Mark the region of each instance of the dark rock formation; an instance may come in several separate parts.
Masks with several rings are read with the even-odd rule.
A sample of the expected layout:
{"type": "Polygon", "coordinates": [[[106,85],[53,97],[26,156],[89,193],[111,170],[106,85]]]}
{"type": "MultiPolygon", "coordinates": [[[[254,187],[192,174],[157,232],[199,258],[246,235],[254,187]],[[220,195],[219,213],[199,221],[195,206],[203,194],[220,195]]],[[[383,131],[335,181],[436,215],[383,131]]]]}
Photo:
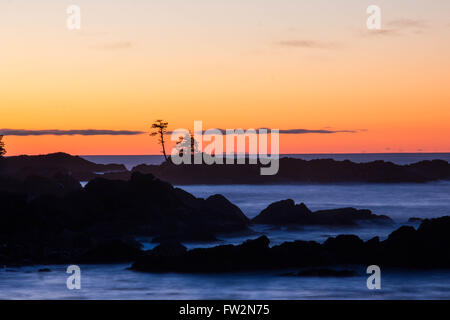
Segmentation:
{"type": "Polygon", "coordinates": [[[272,203],[257,216],[252,219],[252,223],[263,224],[279,225],[294,224],[301,224],[301,222],[308,218],[312,213],[306,206],[304,203],[298,204],[296,205],[292,199],[288,199],[272,203]]]}
{"type": "MultiPolygon", "coordinates": [[[[450,257],[449,253],[450,241],[450,216],[440,218],[424,220],[417,230],[409,226],[402,227],[392,233],[386,241],[379,241],[379,237],[364,241],[353,235],[342,235],[330,238],[323,245],[313,241],[302,241],[286,242],[278,246],[269,247],[269,240],[264,236],[254,240],[249,240],[238,246],[226,245],[203,249],[181,250],[175,255],[168,257],[163,257],[151,251],[137,259],[131,268],[135,270],[149,272],[233,272],[325,266],[348,265],[369,265],[374,264],[384,267],[389,266],[407,268],[450,268],[450,257]]],[[[302,275],[321,275],[316,271],[312,271],[302,275]]]]}
{"type": "Polygon", "coordinates": [[[19,193],[25,194],[29,197],[34,197],[44,195],[56,195],[60,196],[75,191],[80,190],[81,186],[79,182],[71,176],[60,173],[57,173],[53,176],[47,177],[43,176],[33,175],[28,176],[23,179],[6,176],[0,176],[0,192],[19,193]]]}
{"type": "Polygon", "coordinates": [[[220,165],[191,165],[187,164],[176,165],[166,162],[160,165],[140,165],[133,168],[132,172],[150,173],[161,179],[177,185],[190,184],[269,184],[292,183],[339,183],[352,182],[377,183],[421,182],[450,179],[450,164],[446,161],[441,160],[423,161],[409,165],[397,165],[390,162],[376,161],[365,163],[355,163],[348,160],[342,161],[337,161],[330,159],[305,160],[290,158],[280,158],[279,172],[272,176],[260,176],[260,164],[220,165]]]}
{"type": "Polygon", "coordinates": [[[122,239],[115,239],[109,241],[103,242],[90,248],[77,257],[75,257],[74,262],[81,263],[108,263],[127,262],[132,261],[138,258],[142,253],[141,246],[138,242],[130,240],[126,241],[122,239]]]}
{"type": "MultiPolygon", "coordinates": [[[[248,232],[249,221],[239,208],[218,194],[207,199],[196,198],[188,193],[157,179],[153,176],[134,173],[129,181],[119,181],[97,178],[88,183],[84,189],[80,187],[70,192],[73,180],[69,180],[66,192],[58,192],[57,183],[44,177],[30,178],[22,192],[0,191],[0,202],[2,209],[0,213],[0,264],[15,263],[19,264],[40,263],[61,263],[78,261],[88,263],[124,261],[134,260],[141,250],[132,246],[127,238],[137,236],[156,237],[156,241],[164,242],[171,239],[181,241],[208,241],[215,240],[215,233],[232,232],[248,232]],[[33,192],[32,198],[28,192],[33,192]]],[[[68,177],[56,177],[63,182],[68,177]]]]}
{"type": "Polygon", "coordinates": [[[250,270],[254,269],[255,265],[260,265],[263,270],[267,264],[266,259],[269,252],[269,240],[265,235],[255,240],[249,240],[238,246],[230,245],[224,245],[205,249],[203,248],[190,250],[173,256],[161,256],[156,248],[140,258],[131,266],[133,270],[143,271],[162,272],[232,272],[250,270]],[[178,263],[183,263],[183,265],[178,265],[178,263]]]}
{"type": "Polygon", "coordinates": [[[319,225],[342,226],[347,226],[356,225],[362,222],[367,222],[383,224],[389,224],[394,222],[390,218],[384,215],[375,215],[369,210],[358,210],[354,208],[346,208],[326,210],[321,210],[314,212],[308,209],[304,203],[296,205],[292,199],[288,199],[272,203],[257,216],[250,221],[255,224],[282,225],[319,225]]]}
{"type": "Polygon", "coordinates": [[[105,173],[112,173],[127,172],[126,166],[115,164],[104,165],[94,163],[77,156],[73,156],[65,153],[53,153],[53,154],[30,156],[24,155],[7,157],[2,160],[0,168],[0,175],[12,176],[18,179],[25,179],[27,176],[34,175],[45,177],[53,177],[55,174],[60,173],[71,176],[79,181],[85,181],[90,180],[105,173]]]}

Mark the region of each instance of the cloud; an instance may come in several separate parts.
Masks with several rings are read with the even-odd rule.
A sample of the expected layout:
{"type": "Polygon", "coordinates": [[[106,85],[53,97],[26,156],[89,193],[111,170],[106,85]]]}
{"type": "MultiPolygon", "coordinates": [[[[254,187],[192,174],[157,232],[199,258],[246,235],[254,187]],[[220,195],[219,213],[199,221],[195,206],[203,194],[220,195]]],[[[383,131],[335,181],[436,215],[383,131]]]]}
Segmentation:
{"type": "MultiPolygon", "coordinates": [[[[312,129],[279,129],[279,133],[282,134],[325,134],[346,133],[356,133],[360,132],[367,131],[366,129],[352,130],[334,130],[316,129],[310,130],[312,129]]],[[[218,130],[221,134],[226,135],[226,130],[224,129],[215,129],[218,130]]],[[[261,128],[257,129],[254,129],[257,131],[263,129],[267,130],[269,134],[270,132],[271,128],[261,128]]],[[[204,134],[211,134],[211,133],[205,130],[201,133],[204,134]]],[[[174,131],[169,131],[165,133],[167,134],[171,134],[175,132],[174,131]]],[[[246,131],[245,129],[244,132],[246,131]]]]}
{"type": "Polygon", "coordinates": [[[98,130],[94,129],[78,130],[59,130],[55,129],[49,130],[36,130],[14,129],[0,129],[0,135],[9,136],[33,136],[54,135],[58,136],[73,135],[93,136],[96,135],[111,135],[115,136],[120,135],[137,135],[145,133],[141,131],[117,130],[98,130]]]}
{"type": "Polygon", "coordinates": [[[303,129],[291,129],[287,130],[279,130],[280,134],[311,134],[309,133],[324,134],[343,133],[356,133],[359,131],[353,130],[327,130],[321,129],[317,130],[303,129]]]}
{"type": "Polygon", "coordinates": [[[275,44],[285,47],[298,48],[321,49],[334,49],[338,47],[338,44],[334,43],[330,43],[322,42],[311,40],[282,40],[284,41],[279,41],[275,44]]]}

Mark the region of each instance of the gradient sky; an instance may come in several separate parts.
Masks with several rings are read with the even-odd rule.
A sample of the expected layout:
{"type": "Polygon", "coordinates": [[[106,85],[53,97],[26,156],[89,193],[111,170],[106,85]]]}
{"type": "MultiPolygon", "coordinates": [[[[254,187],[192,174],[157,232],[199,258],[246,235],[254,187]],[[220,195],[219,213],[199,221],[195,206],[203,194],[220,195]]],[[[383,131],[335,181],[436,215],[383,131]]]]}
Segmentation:
{"type": "MultiPolygon", "coordinates": [[[[75,130],[90,129],[148,131],[153,120],[160,118],[167,120],[171,129],[192,128],[194,120],[202,120],[205,128],[256,128],[348,130],[357,131],[327,134],[313,133],[280,136],[281,153],[412,152],[450,152],[450,1],[446,0],[343,0],[339,1],[301,0],[76,0],[72,1],[52,0],[1,0],[0,5],[0,128],[35,130],[75,130]],[[382,32],[369,32],[366,28],[366,8],[373,3],[382,8],[382,32]],[[80,5],[82,12],[81,31],[69,31],[66,27],[66,7],[71,4],[80,5]]],[[[160,151],[154,138],[143,135],[57,136],[7,136],[5,140],[9,154],[34,154],[63,151],[75,154],[155,154],[160,151]]]]}

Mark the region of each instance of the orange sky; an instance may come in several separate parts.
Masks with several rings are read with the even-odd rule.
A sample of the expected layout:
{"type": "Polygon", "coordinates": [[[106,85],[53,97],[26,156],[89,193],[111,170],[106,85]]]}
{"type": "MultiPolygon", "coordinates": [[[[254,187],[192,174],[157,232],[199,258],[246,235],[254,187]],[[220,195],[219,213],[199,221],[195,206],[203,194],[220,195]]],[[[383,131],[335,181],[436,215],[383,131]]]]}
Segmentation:
{"type": "MultiPolygon", "coordinates": [[[[368,2],[355,0],[329,1],[260,0],[236,1],[201,0],[129,1],[77,0],[82,10],[81,31],[69,31],[65,25],[67,4],[54,0],[35,2],[14,0],[0,3],[0,37],[3,43],[0,53],[0,128],[35,130],[99,129],[148,131],[153,120],[160,118],[167,120],[171,129],[192,128],[194,120],[202,120],[204,128],[255,128],[353,130],[357,133],[280,135],[280,153],[417,152],[450,152],[450,41],[450,2],[446,0],[427,1],[419,0],[377,1],[382,10],[382,34],[371,33],[365,28],[368,2]]],[[[155,139],[144,134],[127,136],[6,136],[8,154],[35,154],[62,151],[77,154],[155,154],[160,152],[155,139]]]]}

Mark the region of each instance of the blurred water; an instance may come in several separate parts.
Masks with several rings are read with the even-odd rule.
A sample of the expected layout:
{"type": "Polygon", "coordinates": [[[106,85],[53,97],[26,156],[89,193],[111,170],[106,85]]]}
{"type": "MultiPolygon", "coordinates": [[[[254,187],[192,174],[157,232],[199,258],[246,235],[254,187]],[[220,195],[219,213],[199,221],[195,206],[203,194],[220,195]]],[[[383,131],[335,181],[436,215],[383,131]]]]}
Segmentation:
{"type": "Polygon", "coordinates": [[[363,268],[357,268],[358,276],[348,278],[288,277],[279,276],[280,271],[256,273],[194,275],[190,274],[148,274],[127,270],[128,264],[118,264],[116,265],[81,265],[81,290],[67,290],[66,285],[66,266],[49,266],[52,272],[38,273],[39,266],[0,270],[0,299],[164,299],[168,300],[189,299],[450,299],[450,271],[403,271],[392,269],[382,269],[381,290],[368,290],[366,286],[367,276],[363,268]]]}

